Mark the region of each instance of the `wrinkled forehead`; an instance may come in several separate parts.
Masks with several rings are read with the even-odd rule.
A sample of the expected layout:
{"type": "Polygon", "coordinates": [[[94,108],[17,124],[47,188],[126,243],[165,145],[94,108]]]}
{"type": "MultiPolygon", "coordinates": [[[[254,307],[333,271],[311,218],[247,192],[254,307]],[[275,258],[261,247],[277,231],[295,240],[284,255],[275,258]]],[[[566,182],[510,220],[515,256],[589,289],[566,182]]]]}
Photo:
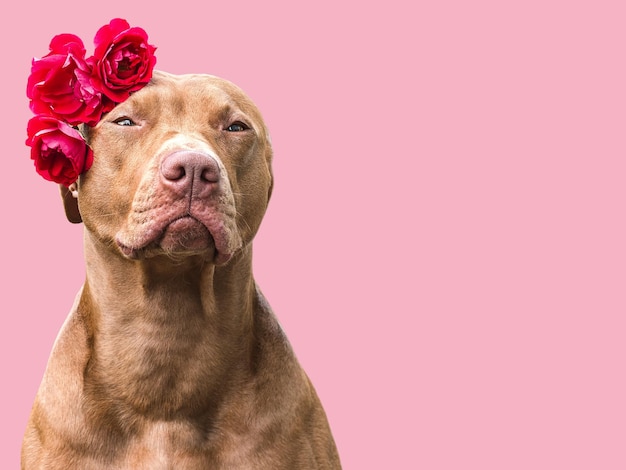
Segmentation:
{"type": "Polygon", "coordinates": [[[142,116],[148,116],[156,112],[165,112],[172,115],[197,115],[203,119],[213,121],[228,119],[234,115],[243,113],[257,125],[262,126],[262,119],[260,113],[253,102],[240,88],[228,81],[215,76],[200,74],[176,75],[155,71],[151,82],[119,106],[130,110],[142,116]]]}

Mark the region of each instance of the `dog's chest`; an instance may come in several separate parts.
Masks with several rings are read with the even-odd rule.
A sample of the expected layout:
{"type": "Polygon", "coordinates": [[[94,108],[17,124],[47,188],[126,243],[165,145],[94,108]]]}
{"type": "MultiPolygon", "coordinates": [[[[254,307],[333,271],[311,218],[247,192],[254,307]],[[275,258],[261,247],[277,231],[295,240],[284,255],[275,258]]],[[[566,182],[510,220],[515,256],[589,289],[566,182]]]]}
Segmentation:
{"type": "MultiPolygon", "coordinates": [[[[175,441],[179,440],[181,437],[177,436],[175,427],[170,424],[161,423],[157,423],[148,427],[141,437],[135,441],[135,453],[142,456],[143,463],[147,463],[147,460],[151,461],[151,468],[167,468],[171,462],[174,454],[173,449],[175,441]]],[[[181,436],[185,434],[184,431],[181,436]]]]}
{"type": "Polygon", "coordinates": [[[124,464],[129,468],[148,468],[156,470],[161,470],[181,468],[204,468],[208,462],[205,448],[206,442],[199,430],[187,424],[174,422],[154,422],[146,425],[141,433],[133,438],[128,447],[124,464]]]}
{"type": "Polygon", "coordinates": [[[214,432],[211,438],[196,427],[187,423],[175,422],[157,422],[146,426],[143,432],[134,439],[129,445],[122,468],[135,469],[143,468],[152,470],[203,469],[209,468],[222,469],[236,469],[243,470],[256,467],[247,459],[255,447],[250,442],[238,440],[237,446],[231,445],[234,437],[229,433],[214,432]]]}

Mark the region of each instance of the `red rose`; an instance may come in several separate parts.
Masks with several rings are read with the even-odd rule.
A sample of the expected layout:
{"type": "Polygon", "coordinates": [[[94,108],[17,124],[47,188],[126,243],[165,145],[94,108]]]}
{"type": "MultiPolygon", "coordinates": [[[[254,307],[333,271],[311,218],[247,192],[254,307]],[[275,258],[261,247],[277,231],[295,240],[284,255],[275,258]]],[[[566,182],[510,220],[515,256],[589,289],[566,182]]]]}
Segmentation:
{"type": "Polygon", "coordinates": [[[130,28],[128,21],[121,19],[114,19],[108,24],[99,29],[94,39],[95,49],[94,56],[88,60],[93,67],[98,89],[114,103],[120,103],[127,99],[131,92],[139,90],[150,81],[156,60],[154,53],[157,48],[147,43],[148,38],[146,33],[143,29],[136,27],[130,28]]]}
{"type": "Polygon", "coordinates": [[[93,154],[75,127],[79,124],[95,125],[105,113],[129,97],[131,93],[140,89],[150,81],[156,60],[154,53],[157,48],[147,43],[147,33],[142,28],[131,28],[126,20],[116,19],[98,30],[95,39],[95,54],[86,60],[84,43],[74,34],[61,34],[54,37],[49,45],[50,52],[41,59],[33,59],[31,73],[28,79],[27,90],[31,110],[37,115],[28,122],[28,137],[25,143],[31,147],[31,157],[38,173],[46,179],[68,186],[75,182],[93,164],[93,154]]]}
{"type": "Polygon", "coordinates": [[[102,112],[101,95],[94,88],[91,76],[91,70],[85,59],[85,48],[80,38],[71,34],[61,34],[53,38],[50,44],[50,53],[42,58],[33,60],[31,74],[28,79],[27,90],[27,96],[31,99],[30,108],[36,114],[42,114],[58,118],[74,125],[81,123],[86,123],[93,125],[100,119],[102,112]]]}
{"type": "Polygon", "coordinates": [[[79,132],[71,126],[52,117],[44,116],[35,116],[28,123],[27,129],[28,137],[25,144],[31,147],[31,157],[34,161],[37,172],[46,179],[63,185],[69,186],[77,180],[80,174],[88,170],[93,162],[93,154],[79,132]]]}

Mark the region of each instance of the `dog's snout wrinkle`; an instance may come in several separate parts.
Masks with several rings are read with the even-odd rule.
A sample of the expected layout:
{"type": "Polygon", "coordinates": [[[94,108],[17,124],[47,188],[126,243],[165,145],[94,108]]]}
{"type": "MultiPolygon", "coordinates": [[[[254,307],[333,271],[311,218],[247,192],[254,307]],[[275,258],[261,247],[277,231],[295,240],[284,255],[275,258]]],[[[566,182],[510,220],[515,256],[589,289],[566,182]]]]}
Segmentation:
{"type": "Polygon", "coordinates": [[[170,190],[178,194],[188,194],[201,197],[209,193],[212,189],[220,180],[220,169],[216,160],[208,154],[196,151],[184,150],[174,152],[163,159],[160,169],[161,177],[161,183],[170,190]]]}

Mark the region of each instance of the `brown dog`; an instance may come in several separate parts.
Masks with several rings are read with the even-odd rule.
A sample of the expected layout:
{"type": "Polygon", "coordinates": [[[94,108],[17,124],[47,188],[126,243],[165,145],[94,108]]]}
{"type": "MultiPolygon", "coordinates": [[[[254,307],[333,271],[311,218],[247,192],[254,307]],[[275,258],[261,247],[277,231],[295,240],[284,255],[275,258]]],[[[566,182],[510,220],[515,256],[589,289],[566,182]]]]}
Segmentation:
{"type": "Polygon", "coordinates": [[[151,83],[109,112],[94,128],[83,129],[95,156],[92,168],[69,190],[62,188],[68,219],[85,224],[86,281],[54,346],[25,434],[22,452],[22,469],[234,469],[340,469],[339,459],[324,412],[312,386],[253,279],[251,243],[265,211],[272,189],[271,148],[267,132],[256,106],[234,85],[216,77],[201,75],[175,76],[156,71],[151,83]]]}

